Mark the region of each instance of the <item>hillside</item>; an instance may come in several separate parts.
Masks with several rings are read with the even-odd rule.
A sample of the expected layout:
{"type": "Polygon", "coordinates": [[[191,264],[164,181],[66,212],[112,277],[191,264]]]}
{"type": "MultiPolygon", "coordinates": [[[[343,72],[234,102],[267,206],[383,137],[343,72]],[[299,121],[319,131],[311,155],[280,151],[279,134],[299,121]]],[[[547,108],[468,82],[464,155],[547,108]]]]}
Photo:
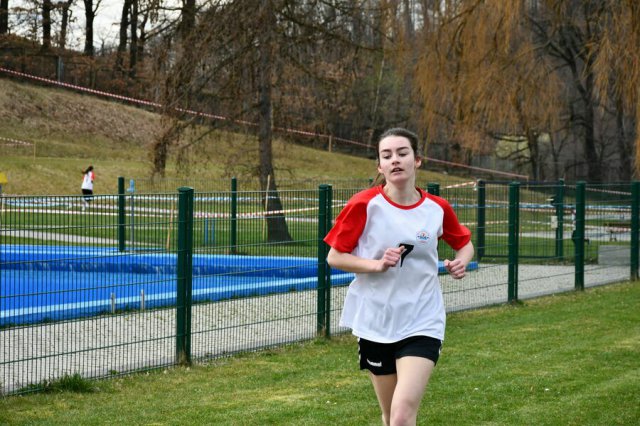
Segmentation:
{"type": "MultiPolygon", "coordinates": [[[[160,130],[160,116],[150,111],[65,90],[27,84],[0,78],[0,137],[34,143],[36,147],[16,147],[0,139],[0,171],[7,176],[9,183],[3,186],[3,193],[23,195],[78,195],[81,181],[81,171],[91,163],[96,170],[96,193],[117,193],[117,176],[142,179],[151,177],[150,149],[155,136],[160,130]]],[[[177,165],[175,152],[171,156],[166,173],[167,178],[193,179],[199,182],[235,176],[242,180],[253,176],[258,164],[257,139],[253,136],[199,128],[193,128],[188,139],[199,139],[188,151],[187,161],[177,165]]],[[[310,179],[329,183],[336,179],[366,179],[375,176],[375,164],[372,160],[314,149],[275,139],[274,154],[277,181],[310,179]]],[[[419,181],[454,182],[464,180],[435,173],[420,171],[419,181]]]]}

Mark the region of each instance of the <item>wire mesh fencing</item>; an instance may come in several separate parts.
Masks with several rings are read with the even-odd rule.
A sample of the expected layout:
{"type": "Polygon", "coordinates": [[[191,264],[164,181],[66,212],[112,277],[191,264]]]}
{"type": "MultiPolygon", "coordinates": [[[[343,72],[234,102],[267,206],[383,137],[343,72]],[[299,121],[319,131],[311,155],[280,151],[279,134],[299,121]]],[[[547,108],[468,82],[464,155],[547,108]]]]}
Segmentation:
{"type": "MultiPolygon", "coordinates": [[[[0,215],[0,392],[7,395],[44,389],[47,382],[75,373],[91,380],[263,348],[348,331],[339,326],[342,303],[353,274],[329,268],[326,261],[327,246],[321,241],[335,218],[353,194],[367,186],[368,182],[340,186],[321,185],[317,188],[253,190],[223,189],[203,192],[184,187],[175,192],[128,191],[121,180],[118,194],[83,197],[1,197],[0,215]]],[[[428,185],[428,191],[447,199],[472,234],[477,254],[465,280],[452,280],[442,269],[441,284],[448,311],[462,310],[636,278],[638,273],[639,183],[603,185],[495,182],[478,182],[472,185],[428,185]]],[[[443,243],[439,248],[441,259],[451,258],[456,254],[443,243]]]]}
{"type": "Polygon", "coordinates": [[[43,388],[48,380],[78,373],[87,378],[106,377],[136,370],[173,364],[174,337],[173,316],[167,307],[171,306],[175,275],[171,265],[176,250],[166,250],[165,241],[172,228],[170,213],[176,201],[176,194],[158,194],[150,198],[130,200],[125,211],[120,211],[118,196],[94,196],[86,201],[83,197],[5,197],[2,201],[0,242],[1,246],[0,290],[0,380],[3,394],[43,388]],[[125,212],[129,220],[125,227],[120,220],[125,212]],[[126,250],[121,247],[121,242],[126,242],[126,250]]]}
{"type": "Polygon", "coordinates": [[[344,178],[336,178],[328,182],[312,178],[303,180],[299,179],[278,179],[276,184],[269,178],[262,184],[257,177],[208,179],[186,178],[149,178],[131,177],[126,179],[127,192],[146,193],[167,192],[181,186],[192,187],[197,192],[225,192],[237,190],[242,191],[261,191],[268,186],[269,190],[317,190],[319,185],[329,183],[335,188],[363,188],[372,184],[373,178],[354,179],[344,178]]]}

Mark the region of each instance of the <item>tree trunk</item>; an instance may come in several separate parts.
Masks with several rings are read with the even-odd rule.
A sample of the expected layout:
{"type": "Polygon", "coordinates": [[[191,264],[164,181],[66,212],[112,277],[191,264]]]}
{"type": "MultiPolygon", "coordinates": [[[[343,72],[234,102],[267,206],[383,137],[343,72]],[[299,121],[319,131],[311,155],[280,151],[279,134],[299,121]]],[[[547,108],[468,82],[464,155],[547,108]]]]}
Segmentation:
{"type": "Polygon", "coordinates": [[[130,13],[131,5],[132,0],[124,0],[123,6],[121,14],[121,18],[119,30],[119,42],[116,55],[115,67],[115,71],[123,72],[124,68],[124,56],[126,49],[128,38],[129,17],[130,13]]]}
{"type": "Polygon", "coordinates": [[[624,106],[621,98],[618,98],[616,102],[616,117],[617,139],[618,154],[620,159],[619,175],[618,178],[622,181],[626,181],[632,179],[632,155],[627,142],[627,137],[625,129],[624,116],[624,106]]]}
{"type": "Polygon", "coordinates": [[[545,180],[545,177],[540,166],[542,162],[538,137],[538,133],[529,129],[526,132],[527,141],[529,150],[529,159],[531,167],[532,176],[532,180],[537,181],[541,181],[545,180]]]}
{"type": "Polygon", "coordinates": [[[0,34],[4,34],[8,33],[8,24],[9,4],[9,0],[0,0],[0,34]]]}
{"type": "Polygon", "coordinates": [[[408,40],[413,41],[414,31],[414,26],[412,16],[412,11],[413,13],[411,2],[408,0],[403,0],[403,7],[404,11],[403,12],[404,24],[405,36],[408,40]]]}
{"type": "Polygon", "coordinates": [[[49,50],[51,47],[51,13],[53,6],[50,0],[44,0],[42,6],[42,32],[43,30],[42,46],[43,50],[49,50]]]}
{"type": "Polygon", "coordinates": [[[93,30],[94,26],[95,12],[93,8],[93,0],[84,0],[85,10],[85,39],[84,54],[87,56],[93,57],[95,53],[94,42],[94,37],[93,30]]]}
{"type": "Polygon", "coordinates": [[[131,27],[130,32],[131,41],[130,46],[129,77],[135,78],[136,74],[136,70],[138,54],[138,0],[132,0],[131,9],[131,16],[130,23],[131,27]]]}
{"type": "Polygon", "coordinates": [[[584,97],[584,130],[585,128],[584,143],[585,153],[588,169],[588,181],[595,183],[601,183],[603,179],[602,169],[600,159],[596,147],[595,124],[595,118],[593,100],[593,76],[590,70],[586,78],[584,97]]]}
{"type": "Polygon", "coordinates": [[[164,177],[165,175],[168,153],[170,146],[176,143],[180,136],[183,125],[180,120],[180,118],[168,117],[163,120],[162,125],[164,129],[162,135],[154,142],[152,152],[153,170],[152,175],[157,176],[164,177]]]}
{"type": "Polygon", "coordinates": [[[183,0],[183,4],[181,20],[179,27],[179,30],[184,39],[186,38],[195,27],[196,5],[196,0],[183,0]]]}
{"type": "Polygon", "coordinates": [[[69,23],[71,16],[70,8],[74,0],[66,0],[68,1],[59,3],[59,7],[61,8],[61,23],[60,36],[58,46],[59,48],[64,49],[66,45],[67,36],[69,23]]]}
{"type": "Polygon", "coordinates": [[[148,12],[143,15],[143,19],[139,26],[139,37],[137,43],[137,60],[140,62],[144,62],[145,56],[145,48],[147,36],[146,30],[146,26],[149,16],[148,12]]]}
{"type": "Polygon", "coordinates": [[[273,166],[272,143],[272,84],[273,62],[272,50],[274,46],[270,29],[274,28],[276,24],[270,0],[262,0],[263,31],[259,45],[259,100],[259,177],[261,188],[267,195],[265,216],[267,223],[267,242],[274,242],[291,241],[292,239],[288,231],[285,216],[281,211],[283,210],[281,201],[278,194],[273,166]],[[281,213],[268,214],[273,211],[281,213]]]}

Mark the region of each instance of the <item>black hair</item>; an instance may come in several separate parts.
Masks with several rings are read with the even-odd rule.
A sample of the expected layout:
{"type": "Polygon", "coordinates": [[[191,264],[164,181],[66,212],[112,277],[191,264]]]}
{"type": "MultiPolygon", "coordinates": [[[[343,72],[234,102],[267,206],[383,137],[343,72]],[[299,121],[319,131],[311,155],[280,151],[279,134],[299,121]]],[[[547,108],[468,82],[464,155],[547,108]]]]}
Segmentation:
{"type": "Polygon", "coordinates": [[[93,170],[93,166],[91,164],[87,169],[82,172],[84,174],[85,174],[93,170]]]}

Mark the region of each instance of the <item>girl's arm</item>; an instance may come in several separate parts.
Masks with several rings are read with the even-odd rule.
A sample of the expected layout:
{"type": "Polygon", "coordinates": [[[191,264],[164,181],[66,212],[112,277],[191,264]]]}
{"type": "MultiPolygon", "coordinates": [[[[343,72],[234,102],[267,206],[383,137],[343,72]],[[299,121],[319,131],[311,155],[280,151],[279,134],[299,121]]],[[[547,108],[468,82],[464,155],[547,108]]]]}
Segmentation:
{"type": "Polygon", "coordinates": [[[327,258],[329,265],[346,272],[361,273],[368,273],[385,272],[388,268],[396,265],[401,258],[401,254],[405,251],[405,247],[388,248],[384,253],[382,259],[365,259],[351,254],[338,251],[332,247],[329,252],[327,258]]]}
{"type": "Polygon", "coordinates": [[[470,240],[467,244],[457,251],[454,260],[451,261],[447,259],[444,260],[444,266],[454,279],[459,279],[465,276],[466,267],[473,257],[474,255],[474,249],[473,245],[470,240]]]}

